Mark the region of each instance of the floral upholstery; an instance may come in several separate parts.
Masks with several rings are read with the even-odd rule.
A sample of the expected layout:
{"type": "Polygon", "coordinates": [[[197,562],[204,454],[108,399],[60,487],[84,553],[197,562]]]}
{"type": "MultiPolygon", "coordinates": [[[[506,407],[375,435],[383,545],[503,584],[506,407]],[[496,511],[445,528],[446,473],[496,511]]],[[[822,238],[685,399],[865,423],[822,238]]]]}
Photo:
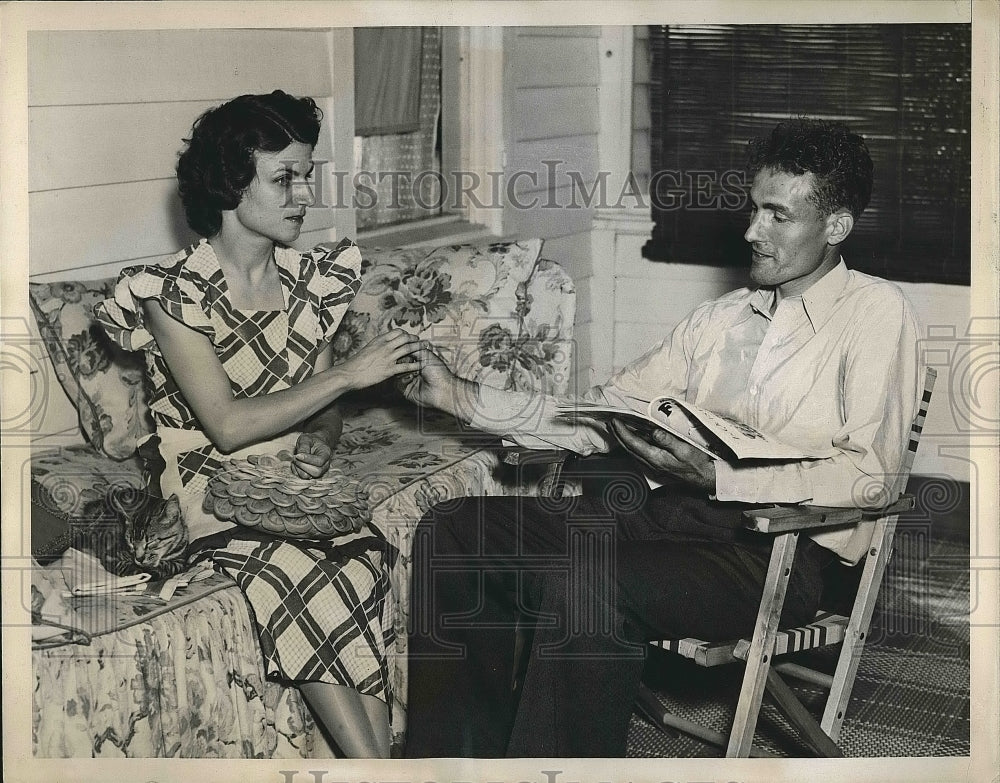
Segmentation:
{"type": "Polygon", "coordinates": [[[194,601],[178,592],[172,606],[151,612],[158,600],[152,595],[120,596],[91,611],[97,622],[113,617],[125,627],[94,638],[88,646],[68,645],[35,650],[32,698],[32,741],[35,757],[95,757],[284,758],[333,756],[314,724],[298,690],[265,679],[256,634],[245,599],[237,587],[224,577],[216,576],[201,584],[201,599],[194,601]]]}
{"type": "MultiPolygon", "coordinates": [[[[35,756],[319,756],[331,753],[316,730],[297,690],[263,679],[259,648],[242,595],[234,586],[179,605],[172,603],[157,614],[144,613],[148,598],[122,596],[115,631],[91,637],[89,644],[35,650],[33,734],[35,756]],[[128,692],[119,692],[112,682],[131,682],[128,692]]],[[[501,460],[496,439],[464,429],[448,416],[409,405],[370,402],[345,403],[345,430],[334,455],[333,466],[361,479],[373,501],[372,521],[400,551],[390,574],[392,616],[397,638],[389,660],[393,693],[392,718],[395,742],[404,738],[407,683],[406,643],[412,535],[418,519],[437,502],[468,495],[537,494],[536,476],[519,475],[501,460]]],[[[475,357],[481,370],[503,386],[563,392],[568,384],[574,301],[571,280],[557,264],[532,261],[530,273],[512,287],[510,303],[515,318],[501,317],[487,305],[481,333],[474,333],[474,321],[454,319],[442,328],[469,336],[451,356],[475,357]]],[[[33,476],[68,510],[112,483],[140,481],[140,470],[133,460],[114,463],[87,446],[40,453],[33,459],[33,476]]],[[[396,303],[382,311],[363,312],[382,329],[395,319],[413,325],[419,310],[403,307],[392,292],[390,265],[400,270],[418,256],[398,250],[409,261],[394,263],[389,253],[368,269],[385,268],[383,297],[396,303]]],[[[349,319],[344,320],[335,345],[342,356],[352,351],[349,319]]],[[[430,322],[441,313],[427,306],[420,318],[430,322]]],[[[465,302],[466,313],[484,314],[479,305],[465,302]]],[[[437,278],[452,272],[441,266],[437,278]]],[[[446,324],[450,313],[434,323],[446,324]]]]}
{"type": "Polygon", "coordinates": [[[143,471],[138,459],[134,457],[118,462],[111,462],[93,447],[78,445],[38,451],[32,455],[31,468],[32,480],[45,490],[58,510],[70,516],[78,515],[85,503],[104,498],[111,486],[124,486],[139,488],[143,486],[143,471]]]}
{"type": "MultiPolygon", "coordinates": [[[[452,246],[398,250],[363,248],[363,286],[351,305],[333,342],[337,361],[352,354],[377,335],[395,327],[418,334],[432,342],[455,374],[503,388],[513,388],[516,364],[500,357],[498,351],[509,351],[518,340],[523,353],[544,350],[537,345],[537,335],[526,332],[525,318],[529,307],[528,286],[538,263],[541,241],[452,246]]],[[[542,335],[547,342],[558,338],[558,333],[542,335]]]]}
{"type": "Polygon", "coordinates": [[[153,426],[146,401],[144,358],[141,353],[124,351],[115,345],[94,321],[93,306],[112,294],[114,278],[93,281],[29,284],[29,299],[39,331],[59,381],[77,410],[83,434],[97,450],[114,459],[123,460],[135,454],[137,441],[152,431],[153,426]]]}
{"type": "Polygon", "coordinates": [[[572,339],[575,310],[574,288],[566,273],[557,263],[541,258],[518,301],[517,335],[505,331],[502,324],[488,327],[479,338],[481,361],[485,364],[488,360],[494,368],[510,363],[510,388],[521,390],[537,389],[552,394],[565,394],[569,388],[572,354],[572,339]]]}

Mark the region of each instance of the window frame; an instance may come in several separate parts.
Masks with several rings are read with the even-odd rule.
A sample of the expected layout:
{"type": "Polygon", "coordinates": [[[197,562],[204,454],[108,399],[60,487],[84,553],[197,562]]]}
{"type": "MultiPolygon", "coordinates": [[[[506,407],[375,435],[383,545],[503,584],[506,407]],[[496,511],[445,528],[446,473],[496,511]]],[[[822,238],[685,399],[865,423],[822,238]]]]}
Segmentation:
{"type": "MultiPolygon", "coordinates": [[[[465,198],[458,209],[449,209],[455,202],[454,196],[450,194],[441,215],[351,233],[361,243],[403,246],[462,241],[501,236],[503,232],[503,209],[489,207],[489,172],[503,171],[503,27],[442,27],[442,143],[441,170],[451,188],[455,180],[448,172],[469,172],[479,178],[480,187],[472,191],[484,207],[478,207],[474,200],[465,198]]],[[[353,151],[353,108],[351,146],[353,151]]],[[[351,40],[351,57],[353,62],[353,40],[351,40]]],[[[351,223],[356,221],[351,209],[351,223]]]]}

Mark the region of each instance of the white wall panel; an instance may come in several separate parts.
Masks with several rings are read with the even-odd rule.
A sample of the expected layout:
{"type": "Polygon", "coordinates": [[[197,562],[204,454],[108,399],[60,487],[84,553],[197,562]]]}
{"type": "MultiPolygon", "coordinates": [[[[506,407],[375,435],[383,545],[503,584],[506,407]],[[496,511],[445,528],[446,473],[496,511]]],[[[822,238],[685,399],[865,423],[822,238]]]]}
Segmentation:
{"type": "Polygon", "coordinates": [[[519,34],[525,37],[542,37],[549,38],[562,37],[585,38],[598,38],[600,34],[600,27],[592,25],[581,26],[564,25],[566,26],[526,26],[518,28],[519,34]]]}
{"type": "Polygon", "coordinates": [[[512,118],[516,140],[525,141],[570,135],[596,134],[599,126],[597,111],[597,87],[588,85],[575,87],[530,88],[517,89],[514,99],[514,113],[512,118]]]}
{"type": "MultiPolygon", "coordinates": [[[[504,211],[505,233],[518,238],[540,237],[546,239],[580,233],[589,230],[593,209],[540,208],[547,200],[545,194],[532,194],[524,197],[526,202],[533,198],[537,199],[537,204],[529,208],[523,209],[507,206],[504,211]]],[[[562,200],[568,204],[570,198],[568,192],[562,200]]],[[[589,261],[589,259],[580,259],[581,264],[589,261]]],[[[570,274],[575,274],[571,269],[570,274]]]]}
{"type": "Polygon", "coordinates": [[[597,85],[598,81],[598,67],[596,55],[597,38],[570,37],[572,36],[553,37],[521,34],[517,37],[511,65],[511,76],[517,85],[525,87],[597,85]]]}
{"type": "Polygon", "coordinates": [[[223,100],[244,93],[267,92],[279,88],[298,95],[330,95],[329,34],[319,31],[269,30],[132,30],[128,31],[60,31],[31,33],[28,43],[29,106],[223,100]]]}
{"type": "Polygon", "coordinates": [[[582,180],[588,191],[592,189],[596,177],[598,148],[596,135],[574,135],[518,142],[508,158],[507,172],[508,180],[517,172],[531,172],[533,178],[521,175],[513,184],[517,194],[541,191],[551,188],[550,171],[555,171],[555,184],[564,186],[570,183],[569,172],[575,172],[582,180]],[[548,161],[548,166],[542,163],[548,161]]]}
{"type": "MultiPolygon", "coordinates": [[[[29,190],[34,191],[174,177],[178,152],[183,148],[183,140],[189,136],[194,120],[219,101],[182,101],[169,103],[51,106],[29,108],[29,190]]],[[[318,161],[332,160],[330,135],[322,132],[313,157],[318,161]]]]}
{"type": "Polygon", "coordinates": [[[588,230],[559,237],[546,238],[542,250],[541,257],[556,261],[572,276],[585,267],[585,262],[590,254],[590,235],[588,230]]]}
{"type": "Polygon", "coordinates": [[[590,257],[589,234],[593,209],[571,207],[573,198],[566,172],[577,171],[586,185],[591,187],[599,168],[597,86],[600,76],[599,27],[521,27],[509,28],[505,37],[505,58],[509,65],[504,75],[506,156],[505,171],[508,181],[519,171],[535,172],[536,181],[522,176],[512,187],[521,202],[535,200],[534,206],[526,208],[508,203],[504,211],[504,234],[519,237],[541,237],[547,240],[542,254],[563,264],[571,276],[578,277],[589,269],[590,257]],[[542,160],[559,161],[555,186],[548,179],[548,171],[542,160]]]}
{"type": "MultiPolygon", "coordinates": [[[[174,171],[177,156],[194,120],[206,109],[238,94],[267,92],[276,88],[315,98],[327,114],[314,157],[319,161],[333,161],[333,136],[338,132],[340,160],[335,168],[348,171],[352,160],[351,129],[340,127],[348,113],[340,81],[333,93],[334,45],[351,64],[350,31],[259,30],[85,31],[32,32],[29,37],[29,237],[30,269],[33,279],[54,278],[61,270],[85,278],[113,274],[125,263],[145,262],[168,255],[198,238],[186,226],[177,196],[174,171]]],[[[346,225],[343,212],[319,208],[309,211],[302,241],[311,244],[331,239],[336,219],[346,225]]],[[[317,168],[317,175],[330,191],[332,165],[317,168]]]]}
{"type": "Polygon", "coordinates": [[[173,177],[178,153],[195,117],[216,103],[209,101],[144,104],[50,106],[29,108],[29,190],[36,191],[173,177]]]}
{"type": "MultiPolygon", "coordinates": [[[[186,225],[176,192],[176,184],[173,178],[129,183],[37,192],[29,195],[29,243],[32,274],[171,253],[199,239],[186,225]]],[[[334,226],[333,209],[310,209],[307,214],[304,231],[313,231],[334,226]]]]}

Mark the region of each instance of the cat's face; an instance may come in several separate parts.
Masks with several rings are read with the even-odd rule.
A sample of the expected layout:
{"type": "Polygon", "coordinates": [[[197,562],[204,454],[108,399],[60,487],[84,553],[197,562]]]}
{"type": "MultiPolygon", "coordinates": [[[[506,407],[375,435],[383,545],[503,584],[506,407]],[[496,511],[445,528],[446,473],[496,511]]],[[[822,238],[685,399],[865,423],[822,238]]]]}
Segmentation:
{"type": "Polygon", "coordinates": [[[124,535],[136,565],[151,568],[159,566],[162,560],[176,556],[184,550],[188,543],[188,531],[183,519],[179,501],[176,494],[167,499],[153,498],[136,508],[122,510],[125,521],[124,535]]]}

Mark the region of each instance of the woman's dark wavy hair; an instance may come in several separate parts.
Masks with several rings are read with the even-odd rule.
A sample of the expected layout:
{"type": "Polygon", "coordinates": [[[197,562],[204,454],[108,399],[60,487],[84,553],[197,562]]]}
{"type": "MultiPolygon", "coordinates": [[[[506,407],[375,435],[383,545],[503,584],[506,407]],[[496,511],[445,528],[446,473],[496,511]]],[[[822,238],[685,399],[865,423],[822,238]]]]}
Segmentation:
{"type": "Polygon", "coordinates": [[[268,94],[239,96],[202,114],[195,122],[185,148],[180,154],[177,165],[178,190],[189,226],[201,236],[212,237],[221,229],[222,211],[235,209],[256,174],[255,151],[278,152],[294,141],[316,146],[323,114],[311,97],[296,98],[280,90],[268,94]]]}
{"type": "Polygon", "coordinates": [[[748,154],[748,169],[751,177],[765,167],[796,175],[812,172],[817,181],[810,199],[825,217],[842,208],[848,209],[856,221],[869,203],[873,184],[873,163],[864,139],[859,135],[852,133],[844,123],[798,118],[777,124],[769,136],[750,140],[748,154]]]}

